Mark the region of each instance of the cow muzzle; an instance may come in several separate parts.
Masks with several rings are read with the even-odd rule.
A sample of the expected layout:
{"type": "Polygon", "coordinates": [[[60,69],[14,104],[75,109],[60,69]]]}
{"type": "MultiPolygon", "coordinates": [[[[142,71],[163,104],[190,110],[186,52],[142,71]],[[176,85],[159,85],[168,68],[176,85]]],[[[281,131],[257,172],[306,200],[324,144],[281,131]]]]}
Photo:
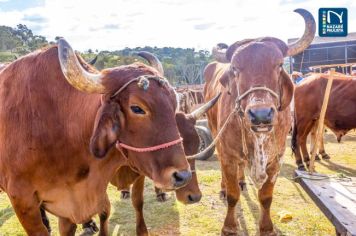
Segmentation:
{"type": "Polygon", "coordinates": [[[249,123],[250,123],[251,129],[252,131],[260,133],[261,132],[268,132],[272,130],[273,128],[274,121],[276,112],[276,109],[272,106],[252,106],[254,107],[249,107],[246,111],[246,117],[249,123]]]}

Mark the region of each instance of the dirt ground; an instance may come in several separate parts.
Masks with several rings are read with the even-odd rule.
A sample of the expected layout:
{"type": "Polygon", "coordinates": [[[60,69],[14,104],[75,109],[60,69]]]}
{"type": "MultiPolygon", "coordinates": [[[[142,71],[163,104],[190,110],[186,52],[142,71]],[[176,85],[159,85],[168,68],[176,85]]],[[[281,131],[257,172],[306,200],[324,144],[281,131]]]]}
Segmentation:
{"type": "MultiPolygon", "coordinates": [[[[215,157],[207,161],[199,161],[197,165],[198,176],[203,197],[200,203],[186,206],[177,202],[173,193],[169,193],[170,199],[162,204],[156,201],[151,181],[146,180],[144,215],[151,235],[220,235],[226,211],[225,203],[219,199],[220,181],[221,176],[219,164],[215,157]]],[[[281,235],[305,235],[316,236],[335,235],[334,228],[299,185],[293,179],[293,173],[295,166],[291,153],[290,148],[287,148],[283,168],[276,185],[271,211],[272,218],[276,229],[281,235]],[[294,219],[284,223],[280,222],[278,212],[289,211],[294,219]]],[[[317,162],[316,167],[318,172],[329,174],[341,173],[350,176],[356,176],[356,132],[350,132],[339,145],[331,132],[326,132],[326,152],[331,156],[331,160],[317,162]]],[[[110,230],[112,235],[135,235],[135,216],[130,200],[121,200],[118,191],[110,185],[108,191],[112,205],[112,211],[110,221],[110,230]]],[[[242,235],[255,235],[258,229],[259,205],[256,199],[256,190],[248,180],[248,190],[243,192],[238,208],[238,216],[242,235]]],[[[24,235],[24,231],[19,223],[6,195],[3,192],[0,196],[0,236],[24,235]]],[[[51,215],[51,223],[53,230],[52,235],[58,235],[56,218],[51,215]]]]}

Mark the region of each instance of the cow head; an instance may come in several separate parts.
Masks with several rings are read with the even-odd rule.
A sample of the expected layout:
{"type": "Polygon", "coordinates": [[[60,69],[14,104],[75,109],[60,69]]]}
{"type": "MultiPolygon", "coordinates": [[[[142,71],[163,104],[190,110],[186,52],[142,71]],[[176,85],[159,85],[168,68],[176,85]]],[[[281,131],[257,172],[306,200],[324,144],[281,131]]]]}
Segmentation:
{"type": "MultiPolygon", "coordinates": [[[[186,155],[192,155],[198,152],[199,146],[199,142],[200,142],[198,134],[195,128],[196,119],[193,117],[188,115],[188,116],[183,113],[176,113],[176,119],[178,127],[180,133],[183,138],[183,144],[186,155]]],[[[197,202],[201,199],[202,194],[199,188],[195,167],[195,160],[190,158],[189,162],[192,172],[192,179],[187,185],[180,189],[176,190],[176,196],[179,201],[186,204],[189,204],[197,202]]]]}
{"type": "Polygon", "coordinates": [[[267,180],[266,169],[268,158],[272,158],[279,154],[268,150],[275,129],[278,128],[278,117],[280,113],[288,107],[293,96],[294,86],[289,76],[283,69],[283,61],[284,57],[298,54],[308,47],[314,38],[315,30],[315,22],[312,15],[307,11],[303,9],[297,9],[296,12],[303,16],[306,25],[304,35],[295,43],[287,45],[282,41],[276,38],[268,37],[239,41],[229,46],[221,44],[213,49],[216,58],[219,62],[230,63],[229,68],[220,79],[223,86],[229,89],[236,100],[236,105],[245,128],[247,129],[247,135],[249,140],[254,140],[255,152],[250,159],[252,176],[259,187],[267,180]]]}
{"type": "Polygon", "coordinates": [[[71,47],[63,38],[58,41],[58,52],[61,69],[67,80],[73,87],[84,92],[101,94],[101,105],[97,112],[89,149],[96,158],[103,158],[109,150],[119,142],[130,146],[139,148],[152,147],[160,145],[165,147],[154,151],[140,152],[126,149],[122,149],[131,166],[152,179],[158,188],[167,189],[176,189],[184,186],[191,180],[192,174],[185,156],[175,118],[177,104],[175,92],[159,71],[149,66],[140,63],[108,69],[98,72],[88,72],[79,61],[71,47]],[[172,141],[178,141],[171,145],[162,145],[172,141]]]}

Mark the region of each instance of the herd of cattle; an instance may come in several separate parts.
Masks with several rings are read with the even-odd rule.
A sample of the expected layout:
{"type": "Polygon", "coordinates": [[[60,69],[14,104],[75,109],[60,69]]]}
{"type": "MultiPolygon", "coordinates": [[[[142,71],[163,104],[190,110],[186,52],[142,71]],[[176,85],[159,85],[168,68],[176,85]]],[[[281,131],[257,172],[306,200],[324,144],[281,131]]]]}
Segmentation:
{"type": "MultiPolygon", "coordinates": [[[[189,113],[179,112],[178,95],[165,78],[162,65],[154,55],[145,52],[141,54],[150,64],[137,63],[98,71],[76,54],[66,40],[60,39],[57,45],[34,52],[0,68],[0,144],[0,189],[7,194],[19,220],[28,235],[49,235],[51,230],[46,214],[46,210],[58,217],[60,235],[74,235],[78,224],[84,224],[86,235],[94,234],[98,229],[100,235],[108,235],[108,221],[110,213],[110,204],[106,190],[109,182],[122,191],[122,198],[129,198],[132,184],[131,198],[136,214],[136,230],[138,235],[149,235],[143,216],[143,192],[145,175],[154,181],[158,200],[165,201],[165,191],[175,191],[178,200],[186,204],[198,202],[202,196],[198,183],[194,161],[198,156],[199,138],[194,126],[197,119],[206,111],[210,129],[217,141],[216,146],[222,172],[221,197],[227,200],[227,212],[221,235],[236,235],[239,227],[236,215],[236,204],[245,185],[244,174],[246,169],[258,190],[260,213],[259,229],[261,235],[276,235],[270,215],[273,190],[282,163],[286,145],[286,139],[294,120],[292,143],[298,168],[305,168],[301,158],[308,164],[309,158],[305,139],[315,126],[320,111],[327,78],[325,74],[312,75],[295,88],[289,76],[283,69],[283,57],[299,54],[311,44],[315,33],[315,22],[311,14],[303,9],[296,9],[305,21],[305,34],[296,42],[288,46],[278,38],[268,37],[239,41],[231,45],[220,44],[212,50],[216,60],[205,68],[204,100],[208,102],[200,108],[189,113]],[[99,230],[91,218],[98,214],[100,221],[99,230]],[[290,110],[293,93],[295,104],[294,115],[290,110]]],[[[325,124],[340,137],[355,126],[356,80],[336,78],[334,83],[326,116],[325,124]]],[[[329,157],[322,151],[323,158],[329,157]]]]}

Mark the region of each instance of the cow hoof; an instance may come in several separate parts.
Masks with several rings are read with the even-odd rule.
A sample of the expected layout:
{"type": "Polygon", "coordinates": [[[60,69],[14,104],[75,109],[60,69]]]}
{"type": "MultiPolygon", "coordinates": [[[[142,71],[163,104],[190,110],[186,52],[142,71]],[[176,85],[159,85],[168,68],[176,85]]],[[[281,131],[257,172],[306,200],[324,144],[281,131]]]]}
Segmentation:
{"type": "Polygon", "coordinates": [[[321,160],[318,154],[315,155],[315,160],[319,161],[320,160],[321,160]]]}
{"type": "Polygon", "coordinates": [[[160,193],[156,195],[156,198],[158,202],[163,202],[167,201],[168,197],[166,193],[160,193]]]}
{"type": "Polygon", "coordinates": [[[225,190],[221,190],[219,193],[219,197],[221,201],[222,200],[225,201],[226,199],[226,191],[225,190]]]}
{"type": "Polygon", "coordinates": [[[237,236],[239,235],[237,231],[238,230],[236,230],[229,228],[223,227],[222,231],[221,232],[221,236],[237,236]]]}
{"type": "Polygon", "coordinates": [[[298,166],[298,170],[302,171],[306,171],[306,169],[304,165],[303,164],[299,164],[298,166]]]}
{"type": "Polygon", "coordinates": [[[121,199],[129,199],[130,197],[130,191],[124,191],[126,190],[122,191],[121,192],[121,199]]]}
{"type": "Polygon", "coordinates": [[[245,181],[240,181],[239,184],[241,191],[243,191],[247,190],[247,186],[245,181]]]}
{"type": "Polygon", "coordinates": [[[325,160],[329,160],[330,158],[331,157],[327,154],[326,153],[322,154],[322,159],[325,160]]]}
{"type": "Polygon", "coordinates": [[[92,219],[90,222],[83,224],[83,232],[79,235],[82,236],[91,236],[96,234],[99,230],[99,229],[96,224],[92,219]]]}

